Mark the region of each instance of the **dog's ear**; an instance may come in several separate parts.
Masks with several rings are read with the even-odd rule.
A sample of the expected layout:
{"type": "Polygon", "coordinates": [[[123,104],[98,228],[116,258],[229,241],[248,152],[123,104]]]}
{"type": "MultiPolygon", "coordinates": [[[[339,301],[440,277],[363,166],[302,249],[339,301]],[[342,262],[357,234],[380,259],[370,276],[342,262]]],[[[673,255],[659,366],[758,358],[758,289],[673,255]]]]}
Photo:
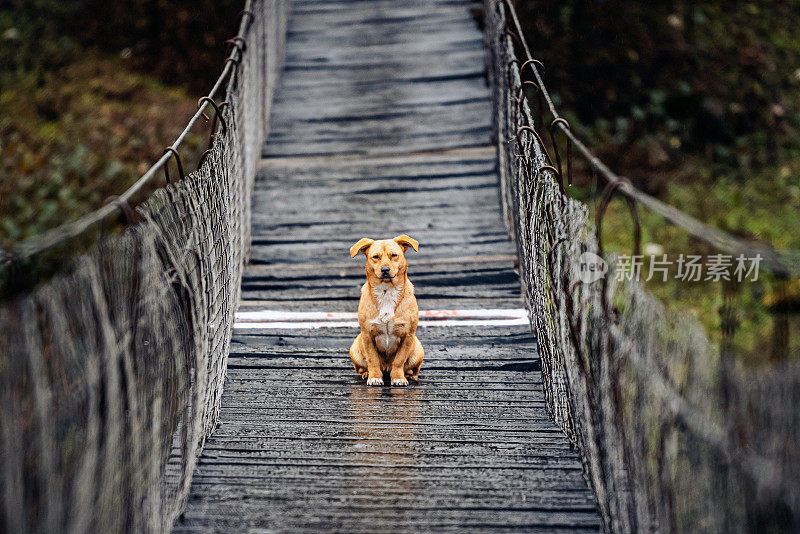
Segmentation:
{"type": "Polygon", "coordinates": [[[350,248],[350,254],[352,259],[360,252],[366,253],[367,248],[371,246],[375,241],[372,239],[366,238],[362,238],[350,248]]]}
{"type": "Polygon", "coordinates": [[[414,239],[404,234],[392,239],[402,247],[404,252],[408,249],[409,246],[413,248],[415,252],[418,251],[419,243],[414,239]]]}

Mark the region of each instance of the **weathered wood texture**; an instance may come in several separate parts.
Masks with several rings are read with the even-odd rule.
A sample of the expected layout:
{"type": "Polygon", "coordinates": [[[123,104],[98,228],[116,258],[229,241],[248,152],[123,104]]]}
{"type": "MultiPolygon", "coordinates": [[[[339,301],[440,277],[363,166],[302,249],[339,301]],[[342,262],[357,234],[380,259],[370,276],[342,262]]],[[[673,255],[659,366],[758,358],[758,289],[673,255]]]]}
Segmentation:
{"type": "MultiPolygon", "coordinates": [[[[427,327],[417,332],[427,351],[420,384],[405,388],[369,388],[355,374],[346,354],[356,329],[280,330],[239,330],[234,335],[219,427],[207,442],[194,477],[189,504],[176,532],[265,530],[280,532],[315,531],[544,531],[600,528],[594,500],[582,476],[579,458],[545,413],[535,340],[526,327],[427,327]]],[[[407,233],[421,241],[420,253],[409,252],[410,273],[422,309],[522,307],[512,249],[501,222],[493,151],[490,147],[490,102],[483,75],[483,42],[466,3],[446,0],[297,1],[290,24],[286,63],[254,196],[252,264],[243,279],[243,309],[355,311],[363,276],[363,258],[349,260],[348,247],[362,236],[381,238],[407,233]]]]}

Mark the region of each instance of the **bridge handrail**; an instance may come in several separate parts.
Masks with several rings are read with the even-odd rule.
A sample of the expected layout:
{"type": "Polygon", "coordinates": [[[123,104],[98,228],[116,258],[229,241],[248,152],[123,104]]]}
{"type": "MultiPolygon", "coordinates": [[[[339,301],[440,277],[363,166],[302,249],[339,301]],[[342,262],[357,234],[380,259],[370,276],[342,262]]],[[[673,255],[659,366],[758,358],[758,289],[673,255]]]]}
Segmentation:
{"type": "Polygon", "coordinates": [[[800,516],[800,458],[792,446],[800,435],[800,424],[791,413],[800,398],[800,364],[791,361],[763,368],[747,368],[709,340],[698,320],[687,314],[671,312],[645,291],[639,280],[617,280],[612,261],[606,277],[591,283],[580,280],[577,269],[585,252],[602,253],[596,227],[590,220],[588,206],[567,196],[557,167],[551,161],[535,123],[539,122],[524,96],[526,67],[534,74],[536,87],[547,99],[554,123],[610,185],[631,201],[642,204],[715,247],[731,253],[760,254],[778,276],[797,276],[796,257],[771,252],[770,247],[740,240],[704,224],[643,193],[603,164],[570,130],[558,114],[522,32],[512,1],[484,0],[488,69],[495,109],[494,119],[504,216],[517,248],[524,299],[536,334],[548,411],[580,450],[586,476],[593,487],[606,529],[613,532],[663,531],[736,531],[798,524],[800,516]]]}
{"type": "MultiPolygon", "coordinates": [[[[117,203],[26,244],[22,253],[35,253],[80,232],[117,209],[124,209],[130,223],[120,235],[108,235],[75,259],[70,268],[26,292],[19,292],[0,304],[0,532],[166,532],[184,508],[201,449],[218,420],[232,330],[250,238],[251,195],[276,79],[282,59],[287,16],[285,0],[249,0],[235,45],[240,51],[226,66],[210,94],[219,95],[224,85],[226,106],[221,106],[221,126],[201,166],[178,181],[154,191],[134,212],[123,202],[148,181],[169,156],[162,157],[117,203]]],[[[172,147],[176,149],[209,102],[205,101],[172,147]]]]}

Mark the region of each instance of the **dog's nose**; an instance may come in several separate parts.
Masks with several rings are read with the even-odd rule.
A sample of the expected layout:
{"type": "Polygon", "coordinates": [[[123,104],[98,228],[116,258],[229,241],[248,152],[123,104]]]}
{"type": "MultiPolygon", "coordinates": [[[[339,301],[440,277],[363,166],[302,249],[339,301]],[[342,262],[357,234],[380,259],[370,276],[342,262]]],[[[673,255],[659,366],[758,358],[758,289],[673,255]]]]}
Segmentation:
{"type": "Polygon", "coordinates": [[[386,275],[390,273],[390,267],[388,266],[382,266],[381,269],[381,273],[382,275],[386,275]]]}

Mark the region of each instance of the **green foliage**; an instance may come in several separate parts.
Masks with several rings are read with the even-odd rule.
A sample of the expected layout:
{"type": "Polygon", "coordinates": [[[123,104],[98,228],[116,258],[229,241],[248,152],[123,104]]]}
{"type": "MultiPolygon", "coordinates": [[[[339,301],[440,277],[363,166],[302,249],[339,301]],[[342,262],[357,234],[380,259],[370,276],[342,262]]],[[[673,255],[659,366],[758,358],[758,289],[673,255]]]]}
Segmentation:
{"type": "MultiPolygon", "coordinates": [[[[90,55],[43,76],[40,85],[34,76],[19,75],[0,92],[0,173],[0,243],[19,241],[80,216],[99,206],[110,196],[122,192],[161,155],[164,146],[170,144],[196,109],[196,101],[183,91],[161,85],[147,77],[120,67],[116,61],[90,55]]],[[[195,162],[203,140],[199,135],[192,135],[182,150],[185,164],[190,165],[195,162]]]]}
{"type": "MultiPolygon", "coordinates": [[[[235,33],[242,1],[136,0],[113,2],[94,0],[17,0],[0,4],[0,248],[74,219],[101,205],[107,197],[122,192],[162,154],[163,148],[174,140],[196,108],[197,97],[206,92],[221,71],[227,51],[222,42],[235,33]]],[[[208,127],[201,122],[181,150],[184,164],[190,171],[202,148],[208,127]]]]}
{"type": "MultiPolygon", "coordinates": [[[[768,242],[779,249],[800,249],[800,76],[800,0],[700,1],[657,0],[652,2],[552,0],[523,0],[516,4],[536,56],[546,65],[545,83],[561,97],[563,113],[595,152],[618,173],[630,177],[636,185],[701,220],[742,238],[768,242]]],[[[647,288],[669,306],[697,315],[712,338],[722,343],[723,318],[732,302],[735,323],[734,350],[746,361],[757,363],[781,354],[800,356],[800,281],[779,281],[766,276],[759,282],[728,289],[722,283],[649,282],[647,288]],[[789,346],[775,348],[776,328],[787,326],[792,333],[789,346]]],[[[642,207],[643,240],[675,258],[680,254],[712,254],[716,252],[642,207]]],[[[608,250],[632,254],[632,230],[629,214],[621,201],[614,201],[604,221],[604,242],[608,250]]],[[[593,204],[602,185],[579,159],[573,195],[593,204]]]]}

